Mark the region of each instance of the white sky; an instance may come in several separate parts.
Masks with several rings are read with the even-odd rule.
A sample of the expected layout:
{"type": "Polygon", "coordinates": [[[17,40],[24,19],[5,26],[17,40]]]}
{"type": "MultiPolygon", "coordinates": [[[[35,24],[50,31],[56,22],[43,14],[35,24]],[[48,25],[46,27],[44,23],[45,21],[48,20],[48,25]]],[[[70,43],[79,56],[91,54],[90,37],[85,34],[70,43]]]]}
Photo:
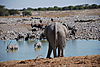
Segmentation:
{"type": "Polygon", "coordinates": [[[5,5],[7,9],[8,8],[12,9],[12,8],[16,9],[20,9],[29,7],[33,8],[44,7],[50,7],[57,6],[62,7],[71,5],[75,5],[88,4],[100,4],[100,0],[0,0],[0,5],[5,5]]]}

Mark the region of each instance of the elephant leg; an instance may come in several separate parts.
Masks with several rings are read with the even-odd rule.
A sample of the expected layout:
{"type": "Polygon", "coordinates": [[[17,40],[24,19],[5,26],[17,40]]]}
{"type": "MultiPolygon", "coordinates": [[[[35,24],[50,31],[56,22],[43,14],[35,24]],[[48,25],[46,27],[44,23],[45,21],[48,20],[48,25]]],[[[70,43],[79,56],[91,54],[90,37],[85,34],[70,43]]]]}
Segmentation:
{"type": "Polygon", "coordinates": [[[50,44],[49,45],[48,51],[47,58],[51,58],[50,57],[52,51],[52,48],[50,44]]]}
{"type": "Polygon", "coordinates": [[[59,46],[58,48],[58,57],[63,57],[64,56],[63,53],[63,48],[62,50],[59,46]]]}
{"type": "Polygon", "coordinates": [[[53,51],[54,58],[57,57],[56,52],[56,48],[54,48],[53,51]]]}
{"type": "Polygon", "coordinates": [[[61,57],[65,56],[63,54],[63,49],[61,49],[61,57]]]}
{"type": "Polygon", "coordinates": [[[60,57],[60,48],[58,46],[58,57],[60,57]]]}

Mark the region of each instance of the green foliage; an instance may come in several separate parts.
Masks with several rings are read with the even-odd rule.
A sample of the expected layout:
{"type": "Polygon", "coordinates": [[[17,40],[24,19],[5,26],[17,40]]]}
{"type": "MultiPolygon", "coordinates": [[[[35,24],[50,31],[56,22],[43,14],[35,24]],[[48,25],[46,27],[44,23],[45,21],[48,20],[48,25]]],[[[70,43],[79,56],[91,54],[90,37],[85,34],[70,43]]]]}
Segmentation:
{"type": "Polygon", "coordinates": [[[28,7],[27,10],[32,11],[35,9],[28,7]]]}
{"type": "Polygon", "coordinates": [[[47,9],[43,8],[38,8],[37,10],[41,11],[45,11],[47,9]]]}
{"type": "Polygon", "coordinates": [[[100,5],[92,4],[93,5],[86,4],[81,5],[71,6],[59,7],[57,6],[45,8],[41,8],[33,9],[35,11],[52,11],[65,10],[78,10],[89,9],[93,9],[100,8],[100,5]]]}
{"type": "Polygon", "coordinates": [[[98,5],[98,8],[100,8],[100,5],[98,5]]]}
{"type": "Polygon", "coordinates": [[[32,16],[32,15],[31,11],[27,10],[25,10],[22,12],[23,16],[32,16]]]}
{"type": "Polygon", "coordinates": [[[93,4],[88,7],[91,9],[98,8],[98,5],[94,4],[93,4]]]}
{"type": "Polygon", "coordinates": [[[0,5],[0,9],[4,9],[5,7],[6,6],[0,5]]]}
{"type": "Polygon", "coordinates": [[[72,6],[69,6],[68,5],[67,10],[71,10],[75,7],[72,6]]]}
{"type": "Polygon", "coordinates": [[[49,11],[53,11],[54,10],[53,7],[52,7],[45,8],[49,11]]]}
{"type": "Polygon", "coordinates": [[[11,15],[15,15],[20,14],[18,10],[11,9],[10,11],[9,9],[9,14],[11,15]]]}
{"type": "Polygon", "coordinates": [[[8,10],[4,7],[6,6],[0,5],[0,16],[8,16],[9,14],[8,10]]]}

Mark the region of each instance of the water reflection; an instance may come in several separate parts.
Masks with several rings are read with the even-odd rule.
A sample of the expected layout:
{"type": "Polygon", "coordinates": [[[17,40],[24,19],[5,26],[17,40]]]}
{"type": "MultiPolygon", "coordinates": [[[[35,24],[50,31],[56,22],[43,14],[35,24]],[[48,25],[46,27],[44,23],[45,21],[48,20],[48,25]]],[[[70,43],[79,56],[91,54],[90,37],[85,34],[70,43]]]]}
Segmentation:
{"type": "Polygon", "coordinates": [[[14,50],[10,49],[6,49],[7,53],[12,52],[17,52],[19,50],[17,49],[12,49],[14,50]]]}
{"type": "Polygon", "coordinates": [[[100,41],[94,40],[77,40],[73,41],[71,40],[69,41],[68,42],[68,43],[65,49],[65,54],[66,58],[68,56],[79,56],[92,55],[100,54],[100,51],[96,49],[100,49],[99,45],[100,47],[100,41]]]}
{"type": "MultiPolygon", "coordinates": [[[[6,49],[8,45],[8,44],[11,40],[10,41],[8,40],[9,41],[4,41],[0,40],[0,61],[16,60],[21,60],[32,59],[36,59],[37,57],[41,58],[45,58],[47,54],[48,48],[48,42],[46,41],[42,41],[41,40],[42,44],[41,48],[34,48],[34,44],[37,43],[38,40],[30,41],[20,41],[12,40],[12,42],[11,44],[16,44],[20,47],[18,48],[20,49],[11,51],[6,51],[6,49]]],[[[66,45],[65,50],[64,48],[65,52],[64,55],[65,57],[74,56],[78,56],[93,55],[100,54],[100,41],[94,40],[87,40],[89,41],[85,40],[71,40],[67,42],[66,45]]]]}
{"type": "Polygon", "coordinates": [[[20,46],[24,44],[24,41],[17,41],[17,44],[20,46]]]}

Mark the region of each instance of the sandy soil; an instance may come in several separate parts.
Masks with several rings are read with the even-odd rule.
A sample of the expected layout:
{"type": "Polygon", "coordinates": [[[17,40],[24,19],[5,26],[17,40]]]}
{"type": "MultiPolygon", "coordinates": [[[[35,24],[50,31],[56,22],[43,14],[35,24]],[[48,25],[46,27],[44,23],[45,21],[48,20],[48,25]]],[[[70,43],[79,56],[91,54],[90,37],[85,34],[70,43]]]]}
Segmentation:
{"type": "Polygon", "coordinates": [[[46,59],[42,59],[44,58],[40,59],[28,60],[16,61],[12,61],[0,62],[0,67],[100,67],[100,55],[93,55],[89,56],[85,56],[71,57],[65,57],[53,58],[49,59],[48,58],[46,59]]]}

